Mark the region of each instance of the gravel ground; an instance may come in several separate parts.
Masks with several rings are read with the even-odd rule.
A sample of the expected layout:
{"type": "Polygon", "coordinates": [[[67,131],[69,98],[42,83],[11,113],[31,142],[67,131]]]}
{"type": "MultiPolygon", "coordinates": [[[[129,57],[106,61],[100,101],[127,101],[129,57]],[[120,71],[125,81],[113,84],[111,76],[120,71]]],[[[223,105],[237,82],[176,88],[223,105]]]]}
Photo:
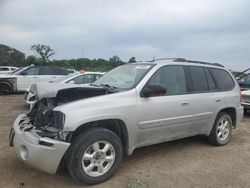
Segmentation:
{"type": "MultiPolygon", "coordinates": [[[[188,187],[230,187],[234,188],[239,187],[250,187],[250,115],[244,117],[243,121],[233,133],[232,141],[227,145],[222,147],[210,146],[203,137],[194,137],[147,147],[136,150],[132,156],[126,158],[118,172],[109,180],[101,184],[92,187],[100,187],[104,188],[119,187],[123,188],[127,187],[136,188],[188,187]]],[[[37,188],[47,187],[45,188],[86,187],[77,185],[71,178],[67,172],[61,172],[55,175],[51,175],[41,172],[22,163],[17,157],[13,149],[8,146],[8,136],[9,130],[17,115],[26,111],[23,101],[23,95],[11,95],[9,96],[0,96],[0,184],[0,188],[14,188],[18,187],[37,188]]]]}

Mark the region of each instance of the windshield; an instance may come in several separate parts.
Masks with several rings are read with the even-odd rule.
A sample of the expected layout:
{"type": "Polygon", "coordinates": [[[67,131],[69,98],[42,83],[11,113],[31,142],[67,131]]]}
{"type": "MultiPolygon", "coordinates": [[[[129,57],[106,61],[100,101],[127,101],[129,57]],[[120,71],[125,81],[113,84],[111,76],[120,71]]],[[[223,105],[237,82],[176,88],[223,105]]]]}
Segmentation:
{"type": "Polygon", "coordinates": [[[24,70],[29,67],[21,67],[23,68],[18,68],[18,69],[10,73],[13,74],[18,75],[24,70]]]}
{"type": "MultiPolygon", "coordinates": [[[[75,73],[71,74],[70,74],[59,78],[53,81],[49,81],[52,83],[59,83],[69,79],[70,78],[75,76],[79,74],[73,74],[75,73]]],[[[68,81],[67,82],[68,84],[68,81]]]]}
{"type": "Polygon", "coordinates": [[[129,64],[121,66],[120,66],[114,69],[113,69],[94,82],[93,85],[104,85],[113,87],[119,90],[127,90],[132,88],[136,86],[150,69],[154,65],[150,64],[133,64],[127,65],[129,64]]]}

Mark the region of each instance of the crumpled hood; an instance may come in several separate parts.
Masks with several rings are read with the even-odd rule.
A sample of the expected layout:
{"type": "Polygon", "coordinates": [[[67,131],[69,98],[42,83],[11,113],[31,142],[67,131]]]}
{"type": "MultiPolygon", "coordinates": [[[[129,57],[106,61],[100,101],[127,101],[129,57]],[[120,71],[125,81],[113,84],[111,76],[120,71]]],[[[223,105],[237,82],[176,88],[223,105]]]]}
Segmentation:
{"type": "MultiPolygon", "coordinates": [[[[48,98],[53,98],[58,96],[58,91],[59,93],[59,95],[63,93],[63,94],[67,93],[68,94],[72,94],[72,91],[74,90],[81,90],[82,92],[90,90],[100,90],[100,88],[98,87],[90,86],[86,84],[78,84],[80,85],[65,83],[53,83],[41,82],[39,83],[33,84],[30,89],[31,92],[36,95],[39,99],[48,98]]],[[[102,88],[101,88],[102,90],[104,89],[102,88]]]]}
{"type": "Polygon", "coordinates": [[[30,88],[30,91],[34,94],[40,99],[45,98],[51,98],[56,97],[56,95],[59,89],[60,90],[66,88],[76,87],[77,86],[73,84],[57,83],[39,82],[41,83],[32,84],[30,88]]]}

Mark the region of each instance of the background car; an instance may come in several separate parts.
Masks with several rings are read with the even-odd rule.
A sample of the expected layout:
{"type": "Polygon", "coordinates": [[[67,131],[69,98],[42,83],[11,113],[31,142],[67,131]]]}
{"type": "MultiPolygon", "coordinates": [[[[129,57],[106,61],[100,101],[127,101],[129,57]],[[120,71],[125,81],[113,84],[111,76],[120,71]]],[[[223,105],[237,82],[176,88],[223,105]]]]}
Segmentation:
{"type": "Polygon", "coordinates": [[[242,90],[250,89],[250,75],[249,74],[243,77],[238,80],[240,86],[242,90]]]}
{"type": "Polygon", "coordinates": [[[52,81],[69,74],[72,73],[72,70],[68,70],[63,68],[44,66],[28,66],[13,72],[14,73],[4,75],[0,75],[0,94],[9,94],[15,92],[21,91],[25,91],[30,85],[39,82],[44,82],[52,81]]]}
{"type": "Polygon", "coordinates": [[[4,66],[0,66],[0,74],[9,74],[18,69],[17,67],[4,66]]]}
{"type": "Polygon", "coordinates": [[[244,108],[244,111],[246,114],[249,109],[250,111],[250,90],[244,90],[246,91],[242,91],[242,100],[241,104],[244,108]]]}
{"type": "MultiPolygon", "coordinates": [[[[77,85],[84,84],[88,84],[92,83],[101,77],[104,73],[100,72],[86,72],[82,74],[75,73],[77,74],[71,74],[60,78],[54,81],[50,81],[48,84],[48,88],[50,87],[50,83],[56,83],[60,84],[59,88],[61,89],[63,88],[67,89],[65,88],[72,87],[69,85],[75,84],[79,84],[77,85]]],[[[32,92],[31,87],[36,87],[34,83],[32,86],[27,89],[24,95],[25,104],[30,105],[30,109],[36,101],[36,97],[34,93],[32,92]]],[[[55,87],[54,84],[53,87],[55,87]]]]}

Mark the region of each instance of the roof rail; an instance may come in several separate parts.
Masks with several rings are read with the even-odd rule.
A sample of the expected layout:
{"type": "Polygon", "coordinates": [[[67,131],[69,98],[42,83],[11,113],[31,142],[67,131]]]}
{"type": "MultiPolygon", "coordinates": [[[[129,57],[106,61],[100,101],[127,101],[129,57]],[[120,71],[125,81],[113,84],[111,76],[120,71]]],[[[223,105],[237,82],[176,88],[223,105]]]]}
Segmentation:
{"type": "Polygon", "coordinates": [[[148,62],[153,62],[163,60],[175,60],[173,61],[180,60],[186,60],[183,58],[157,58],[156,60],[155,56],[152,60],[145,61],[148,62]]]}
{"type": "Polygon", "coordinates": [[[177,58],[173,61],[176,62],[180,62],[195,63],[208,65],[212,65],[215,66],[224,67],[224,66],[218,63],[214,63],[204,62],[200,61],[188,60],[181,58],[177,58]]]}
{"type": "Polygon", "coordinates": [[[188,60],[184,58],[160,58],[156,59],[154,58],[151,60],[146,61],[146,62],[150,62],[151,63],[156,61],[165,60],[173,60],[173,62],[180,62],[195,63],[209,65],[217,66],[221,67],[225,67],[224,66],[218,63],[212,63],[200,61],[190,60],[188,60]]]}

